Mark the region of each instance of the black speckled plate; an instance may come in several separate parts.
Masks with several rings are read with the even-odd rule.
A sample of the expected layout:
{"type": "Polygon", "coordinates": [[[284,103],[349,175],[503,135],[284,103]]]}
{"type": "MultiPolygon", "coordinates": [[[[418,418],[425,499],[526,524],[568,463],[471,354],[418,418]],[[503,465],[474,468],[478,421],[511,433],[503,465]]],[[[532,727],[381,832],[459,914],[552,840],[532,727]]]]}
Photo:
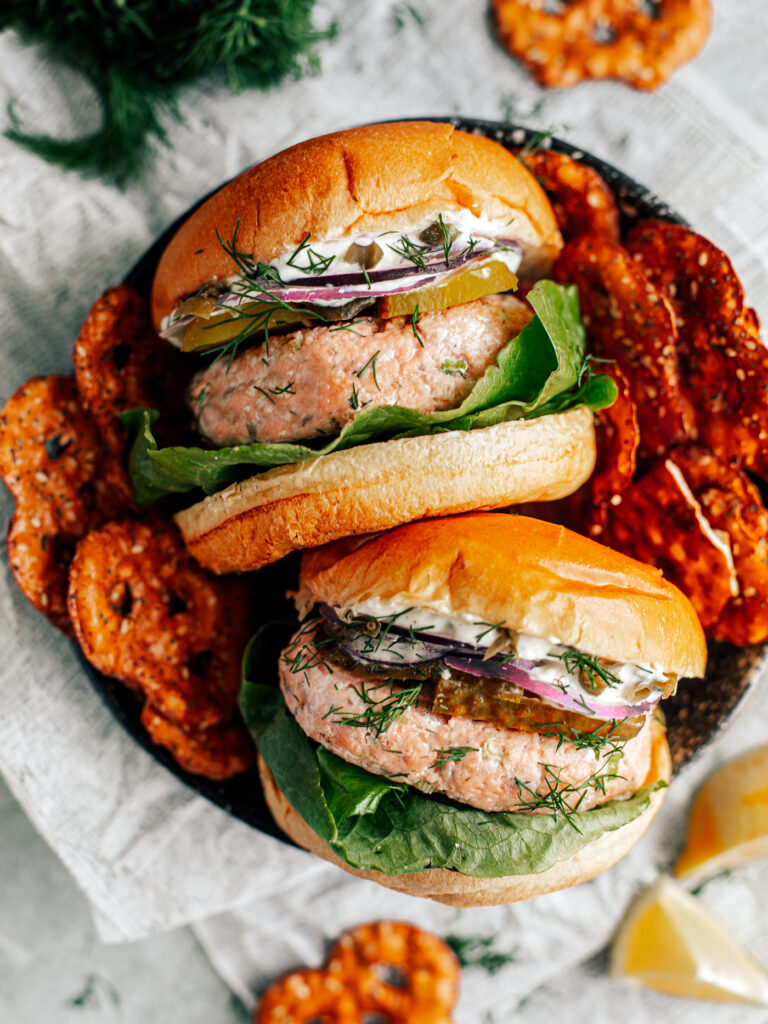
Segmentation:
{"type": "MultiPolygon", "coordinates": [[[[768,646],[739,648],[726,644],[711,644],[706,681],[682,681],[675,697],[664,703],[674,767],[676,772],[722,730],[768,664],[768,646]]],[[[94,684],[124,727],[153,756],[185,783],[230,813],[266,833],[285,839],[275,825],[264,801],[255,769],[227,782],[215,782],[184,772],[165,749],[152,744],[140,723],[140,708],[132,694],[121,684],[98,673],[83,659],[87,671],[94,684]]],[[[614,167],[566,142],[552,137],[544,145],[571,155],[596,169],[613,189],[621,211],[624,229],[630,227],[636,220],[652,217],[685,224],[684,220],[651,192],[614,167]]],[[[259,592],[263,597],[263,608],[255,613],[271,620],[287,609],[282,596],[294,584],[298,561],[295,556],[259,571],[259,592]]],[[[462,118],[445,118],[458,129],[486,136],[508,146],[519,147],[531,140],[533,133],[529,129],[507,124],[462,118]]],[[[144,255],[126,277],[126,281],[148,295],[156,265],[163,250],[178,227],[192,211],[193,207],[168,229],[144,255]]],[[[763,487],[763,498],[768,497],[767,489],[763,487]]]]}

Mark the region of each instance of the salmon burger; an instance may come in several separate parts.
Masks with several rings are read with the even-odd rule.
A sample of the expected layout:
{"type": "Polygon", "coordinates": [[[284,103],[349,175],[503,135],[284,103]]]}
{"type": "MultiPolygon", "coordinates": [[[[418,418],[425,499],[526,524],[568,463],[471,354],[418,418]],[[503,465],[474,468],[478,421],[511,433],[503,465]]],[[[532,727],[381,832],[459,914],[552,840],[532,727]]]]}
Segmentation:
{"type": "Polygon", "coordinates": [[[201,205],[176,232],[159,260],[152,289],[152,318],[161,337],[189,354],[188,406],[200,441],[194,446],[157,448],[152,423],[162,410],[137,409],[123,416],[132,438],[132,468],[136,498],[141,504],[173,492],[208,493],[176,517],[184,538],[201,563],[217,572],[251,570],[292,551],[434,515],[565,496],[589,477],[595,457],[592,411],[610,404],[616,395],[612,380],[588,370],[576,291],[546,279],[563,243],[545,193],[520,161],[498,143],[436,121],[369,125],[301,143],[244,172],[201,205]],[[517,297],[518,275],[526,280],[526,300],[517,297]]]}
{"type": "Polygon", "coordinates": [[[247,653],[241,709],[258,746],[265,797],[276,822],[294,841],[351,872],[405,892],[461,906],[488,905],[527,898],[587,880],[622,857],[646,829],[661,803],[671,767],[659,702],[674,692],[679,677],[702,677],[706,662],[705,638],[691,602],[657,571],[556,525],[514,515],[473,513],[409,524],[372,537],[348,539],[304,554],[296,603],[307,617],[279,654],[279,689],[261,683],[269,644],[276,644],[274,628],[258,634],[247,653]]]}

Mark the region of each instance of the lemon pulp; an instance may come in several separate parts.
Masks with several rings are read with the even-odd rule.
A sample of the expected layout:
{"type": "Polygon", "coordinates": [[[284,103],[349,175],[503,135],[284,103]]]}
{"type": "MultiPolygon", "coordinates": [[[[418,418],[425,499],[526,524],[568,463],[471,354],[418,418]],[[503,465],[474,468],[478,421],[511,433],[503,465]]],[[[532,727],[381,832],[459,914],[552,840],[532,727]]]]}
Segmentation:
{"type": "Polygon", "coordinates": [[[768,856],[768,747],[764,746],[747,753],[723,766],[707,779],[695,797],[691,812],[685,846],[675,868],[675,876],[688,879],[704,877],[760,857],[768,856]]]}
{"type": "Polygon", "coordinates": [[[639,896],[631,906],[614,939],[611,951],[611,975],[660,991],[684,997],[734,1002],[745,1002],[768,1006],[768,973],[708,912],[701,903],[668,878],[661,878],[639,896]]]}

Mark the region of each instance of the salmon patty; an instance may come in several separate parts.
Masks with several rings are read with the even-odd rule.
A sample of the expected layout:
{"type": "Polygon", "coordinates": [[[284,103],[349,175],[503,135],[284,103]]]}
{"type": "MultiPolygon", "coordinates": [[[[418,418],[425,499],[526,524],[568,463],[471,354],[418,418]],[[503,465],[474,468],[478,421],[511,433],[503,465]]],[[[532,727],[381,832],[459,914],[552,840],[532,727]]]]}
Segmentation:
{"type": "Polygon", "coordinates": [[[270,342],[247,349],[230,363],[222,358],[194,376],[189,395],[199,432],[217,447],[252,442],[296,441],[337,433],[355,417],[357,410],[395,404],[428,414],[458,406],[509,340],[517,335],[533,314],[529,307],[511,295],[493,295],[447,309],[421,315],[414,323],[408,316],[389,319],[363,318],[335,325],[324,325],[270,338],[270,342]]]}
{"type": "Polygon", "coordinates": [[[280,661],[280,683],[288,708],[304,732],[336,755],[373,773],[395,778],[425,792],[440,792],[457,801],[485,811],[518,811],[528,806],[536,810],[537,796],[546,797],[555,785],[569,804],[583,811],[621,795],[635,793],[643,784],[650,766],[651,732],[647,722],[637,736],[625,743],[621,760],[611,761],[612,748],[597,757],[592,749],[578,749],[555,735],[509,729],[499,725],[462,716],[441,716],[414,702],[384,730],[343,723],[370,713],[371,704],[362,698],[365,691],[370,702],[387,699],[392,684],[363,678],[327,659],[327,649],[314,646],[315,633],[304,627],[292,640],[280,661]],[[302,654],[300,671],[293,671],[297,652],[302,654]],[[450,751],[467,751],[458,759],[451,759],[450,751]]]}

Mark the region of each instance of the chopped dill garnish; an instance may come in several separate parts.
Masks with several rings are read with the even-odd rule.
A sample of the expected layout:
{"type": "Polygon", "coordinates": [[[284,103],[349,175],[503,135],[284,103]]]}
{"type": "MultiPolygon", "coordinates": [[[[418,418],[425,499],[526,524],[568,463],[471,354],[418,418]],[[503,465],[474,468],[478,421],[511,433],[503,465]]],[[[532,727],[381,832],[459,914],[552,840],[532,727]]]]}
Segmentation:
{"type": "Polygon", "coordinates": [[[447,935],[444,940],[454,953],[459,961],[460,967],[480,967],[492,975],[508,964],[514,962],[517,957],[516,953],[504,953],[491,950],[494,937],[447,935]]]}
{"type": "Polygon", "coordinates": [[[424,343],[418,328],[420,318],[419,307],[418,303],[417,303],[414,311],[409,321],[414,335],[420,346],[420,347],[424,348],[424,343]]]}
{"type": "Polygon", "coordinates": [[[475,637],[475,642],[478,643],[487,635],[497,629],[501,628],[506,624],[502,621],[494,624],[486,622],[479,622],[475,625],[486,626],[487,628],[475,637]]]}
{"type": "Polygon", "coordinates": [[[357,390],[355,385],[353,381],[352,388],[352,392],[349,401],[350,407],[355,411],[359,409],[359,398],[357,390]]]}
{"type": "Polygon", "coordinates": [[[376,362],[381,350],[377,350],[365,364],[356,375],[359,380],[365,371],[370,367],[372,372],[374,382],[377,389],[381,390],[376,375],[376,362]]]}
{"type": "Polygon", "coordinates": [[[577,676],[582,683],[588,685],[593,692],[598,690],[598,678],[607,686],[614,687],[621,685],[620,678],[604,667],[597,658],[572,649],[568,649],[558,656],[565,665],[569,673],[577,676]]]}
{"type": "Polygon", "coordinates": [[[446,267],[450,267],[450,251],[456,236],[456,231],[445,224],[441,212],[438,216],[438,224],[440,231],[446,267]]]}
{"type": "Polygon", "coordinates": [[[332,255],[324,257],[310,247],[311,232],[307,232],[304,238],[286,261],[287,265],[305,274],[319,275],[326,273],[336,257],[332,255]],[[306,259],[306,263],[302,265],[295,261],[302,256],[306,259]]]}
{"type": "Polygon", "coordinates": [[[253,385],[254,390],[259,391],[271,404],[276,405],[273,396],[279,396],[285,394],[293,395],[296,393],[293,391],[294,383],[293,381],[284,386],[277,386],[270,388],[264,388],[257,385],[253,385]]]}
{"type": "Polygon", "coordinates": [[[402,234],[399,239],[399,246],[387,244],[390,250],[409,261],[423,270],[426,265],[424,254],[431,251],[431,247],[427,245],[423,245],[410,240],[402,234]]]}
{"type": "Polygon", "coordinates": [[[436,760],[431,766],[440,770],[445,763],[461,761],[468,753],[477,751],[479,748],[468,746],[458,746],[442,749],[437,749],[433,752],[438,755],[436,760]]]}
{"type": "Polygon", "coordinates": [[[387,731],[419,698],[422,687],[422,683],[395,690],[391,690],[391,681],[387,680],[373,684],[368,688],[363,680],[358,687],[353,687],[354,692],[366,706],[364,710],[358,713],[342,713],[340,708],[336,707],[329,709],[329,713],[335,713],[340,716],[332,720],[334,724],[370,729],[377,738],[387,731]],[[379,699],[374,696],[372,692],[386,687],[387,693],[379,699]]]}
{"type": "Polygon", "coordinates": [[[561,768],[547,764],[541,764],[545,774],[544,783],[547,792],[540,794],[528,783],[516,777],[515,782],[521,794],[526,794],[527,798],[521,800],[517,809],[529,811],[547,810],[555,819],[560,814],[574,830],[582,833],[573,819],[583,801],[589,792],[596,790],[606,795],[606,782],[612,779],[621,778],[610,769],[604,772],[596,772],[578,785],[561,781],[561,768]]]}

